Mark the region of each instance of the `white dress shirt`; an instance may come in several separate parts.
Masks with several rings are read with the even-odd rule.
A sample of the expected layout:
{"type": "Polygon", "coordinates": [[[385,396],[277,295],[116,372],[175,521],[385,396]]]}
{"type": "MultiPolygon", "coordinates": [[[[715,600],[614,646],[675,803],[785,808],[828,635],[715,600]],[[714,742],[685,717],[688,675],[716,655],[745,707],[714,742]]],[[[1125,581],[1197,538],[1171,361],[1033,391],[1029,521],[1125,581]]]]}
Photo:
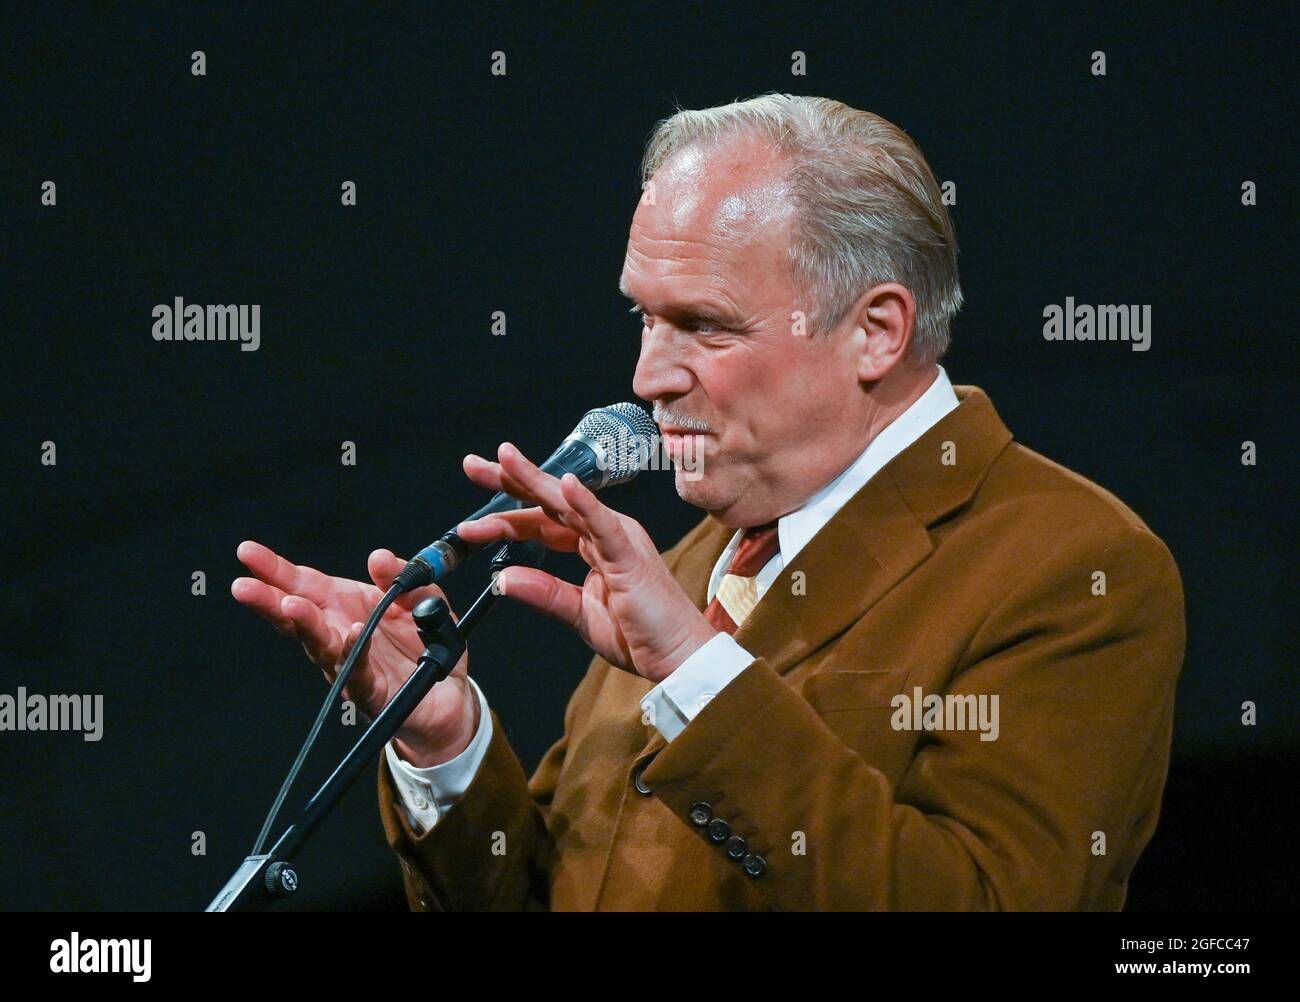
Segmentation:
{"type": "MultiPolygon", "coordinates": [[[[779,550],[756,575],[755,583],[759,600],[788,563],[877,472],[959,404],[944,367],[940,366],[932,384],[911,406],[877,434],[856,460],[798,509],[778,519],[779,550]]],[[[727,633],[719,633],[696,651],[640,701],[645,719],[653,724],[668,741],[673,740],[712,698],[756,660],[727,633]]],[[[457,757],[439,766],[416,768],[400,758],[390,744],[385,748],[390,770],[417,834],[431,827],[469,787],[491,740],[492,724],[485,697],[471,679],[480,702],[480,725],[468,748],[457,757]]],[[[706,603],[711,602],[745,531],[739,528],[722,553],[713,570],[708,587],[706,603]]]]}

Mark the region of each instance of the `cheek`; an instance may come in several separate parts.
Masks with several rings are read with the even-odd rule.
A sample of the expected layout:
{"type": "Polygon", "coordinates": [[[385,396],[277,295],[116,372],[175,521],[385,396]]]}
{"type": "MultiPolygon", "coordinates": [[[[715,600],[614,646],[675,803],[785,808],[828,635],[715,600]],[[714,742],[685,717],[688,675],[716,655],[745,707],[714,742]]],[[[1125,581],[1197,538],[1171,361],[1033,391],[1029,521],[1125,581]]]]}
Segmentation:
{"type": "Polygon", "coordinates": [[[788,389],[784,375],[788,360],[735,345],[731,350],[710,352],[699,355],[692,361],[692,368],[700,385],[708,396],[712,412],[727,425],[739,419],[745,424],[761,423],[764,412],[770,410],[773,400],[783,397],[788,389]]]}
{"type": "Polygon", "coordinates": [[[780,359],[774,362],[781,374],[779,393],[795,410],[815,411],[827,406],[837,406],[843,401],[846,385],[845,361],[824,341],[812,342],[804,336],[780,359]]]}

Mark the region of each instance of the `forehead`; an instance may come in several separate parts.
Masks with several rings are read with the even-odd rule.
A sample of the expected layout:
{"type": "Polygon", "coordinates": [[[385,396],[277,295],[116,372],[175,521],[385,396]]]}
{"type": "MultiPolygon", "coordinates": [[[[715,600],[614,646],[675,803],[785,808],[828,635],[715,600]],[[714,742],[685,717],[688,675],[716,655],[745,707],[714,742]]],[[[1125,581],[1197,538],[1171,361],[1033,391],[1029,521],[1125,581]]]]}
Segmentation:
{"type": "Polygon", "coordinates": [[[653,199],[643,196],[633,217],[621,286],[635,297],[647,286],[668,280],[706,279],[710,273],[720,280],[784,267],[793,208],[784,159],[764,145],[750,141],[715,148],[689,147],[672,155],[653,175],[653,199]]]}

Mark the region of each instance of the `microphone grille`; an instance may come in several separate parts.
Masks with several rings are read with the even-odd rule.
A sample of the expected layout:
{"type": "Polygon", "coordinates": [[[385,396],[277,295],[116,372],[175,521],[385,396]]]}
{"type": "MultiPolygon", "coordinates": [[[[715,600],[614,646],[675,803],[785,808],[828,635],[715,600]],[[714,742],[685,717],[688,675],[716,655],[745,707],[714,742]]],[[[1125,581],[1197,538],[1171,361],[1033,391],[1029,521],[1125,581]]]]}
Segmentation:
{"type": "Polygon", "coordinates": [[[621,484],[633,478],[647,466],[653,453],[659,446],[659,431],[652,418],[643,408],[626,401],[588,411],[574,431],[596,442],[606,457],[609,475],[606,486],[621,484]]]}

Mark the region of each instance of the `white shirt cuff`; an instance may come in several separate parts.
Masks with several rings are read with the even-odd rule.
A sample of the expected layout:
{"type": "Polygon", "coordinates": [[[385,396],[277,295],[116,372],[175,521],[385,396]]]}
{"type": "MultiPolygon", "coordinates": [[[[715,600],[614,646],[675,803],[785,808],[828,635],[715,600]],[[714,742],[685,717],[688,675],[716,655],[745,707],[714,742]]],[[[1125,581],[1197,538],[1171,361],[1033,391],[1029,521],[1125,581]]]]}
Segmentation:
{"type": "Polygon", "coordinates": [[[640,704],[645,722],[654,725],[667,741],[672,741],[717,693],[744,671],[755,659],[727,633],[721,632],[705,643],[657,686],[643,697],[640,704]]]}
{"type": "Polygon", "coordinates": [[[391,741],[384,746],[391,775],[408,814],[413,829],[418,835],[432,828],[439,818],[449,810],[470,785],[480,766],[492,739],[492,722],[486,698],[471,677],[470,682],[479,702],[479,723],[475,734],[464,751],[447,762],[427,767],[417,767],[400,758],[391,741]]]}

